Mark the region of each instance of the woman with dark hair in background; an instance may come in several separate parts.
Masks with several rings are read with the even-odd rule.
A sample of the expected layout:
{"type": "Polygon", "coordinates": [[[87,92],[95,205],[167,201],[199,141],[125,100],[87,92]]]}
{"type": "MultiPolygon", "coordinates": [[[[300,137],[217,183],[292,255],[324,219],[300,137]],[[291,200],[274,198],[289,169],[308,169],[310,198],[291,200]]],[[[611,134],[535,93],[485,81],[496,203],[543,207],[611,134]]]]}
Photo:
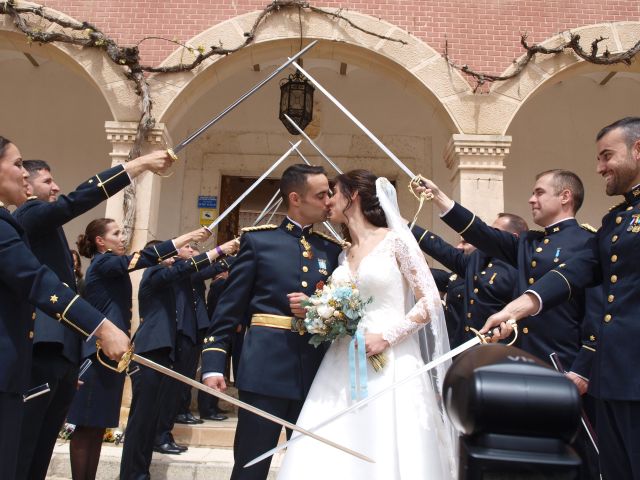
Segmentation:
{"type": "Polygon", "coordinates": [[[80,255],[78,251],[74,249],[70,250],[73,260],[73,269],[76,281],[77,290],[80,296],[84,296],[84,276],[82,270],[82,264],[80,255]]]}
{"type": "MultiPolygon", "coordinates": [[[[132,290],[129,272],[156,265],[161,261],[176,255],[178,249],[190,242],[197,242],[205,239],[211,234],[203,228],[185,234],[173,240],[168,240],[125,256],[125,237],[121,228],[113,219],[99,218],[89,223],[84,234],[79,235],[77,243],[80,254],[92,260],[85,277],[85,299],[110,318],[123,331],[129,335],[131,326],[132,290]]],[[[82,385],[75,397],[68,416],[68,422],[76,426],[70,445],[71,466],[73,478],[79,480],[95,479],[105,429],[118,425],[124,381],[124,375],[97,364],[95,344],[84,344],[82,358],[91,358],[94,364],[84,375],[82,385]]]]}

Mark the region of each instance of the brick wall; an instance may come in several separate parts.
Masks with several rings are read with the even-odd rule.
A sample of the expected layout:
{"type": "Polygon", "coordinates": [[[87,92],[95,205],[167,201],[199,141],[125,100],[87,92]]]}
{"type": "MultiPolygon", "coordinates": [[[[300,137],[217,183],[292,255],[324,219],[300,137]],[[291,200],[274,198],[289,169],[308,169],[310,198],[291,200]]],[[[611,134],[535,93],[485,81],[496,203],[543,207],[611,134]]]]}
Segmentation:
{"type": "MultiPolygon", "coordinates": [[[[530,0],[524,1],[488,0],[481,2],[462,0],[438,1],[392,0],[351,1],[309,0],[316,7],[341,7],[377,17],[406,30],[442,53],[447,38],[451,58],[459,64],[465,63],[478,70],[490,73],[502,73],[512,61],[523,53],[518,41],[521,33],[527,32],[531,41],[539,42],[565,30],[596,23],[640,20],[640,2],[636,0],[609,0],[559,1],[530,0]]],[[[156,36],[183,41],[229,18],[264,8],[269,2],[265,0],[49,0],[40,2],[78,19],[91,22],[122,44],[134,44],[146,36],[156,36]]],[[[144,63],[157,64],[176,48],[174,44],[158,40],[148,40],[141,47],[144,63]]]]}

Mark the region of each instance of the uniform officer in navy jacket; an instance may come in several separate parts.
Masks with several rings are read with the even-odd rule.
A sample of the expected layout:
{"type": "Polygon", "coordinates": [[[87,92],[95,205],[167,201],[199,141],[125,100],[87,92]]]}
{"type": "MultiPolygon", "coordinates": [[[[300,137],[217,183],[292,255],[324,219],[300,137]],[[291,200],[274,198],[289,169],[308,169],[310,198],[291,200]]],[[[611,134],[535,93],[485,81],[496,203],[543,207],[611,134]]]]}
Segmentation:
{"type": "MultiPolygon", "coordinates": [[[[584,287],[601,283],[605,303],[597,310],[598,324],[598,345],[588,391],[597,398],[597,418],[596,427],[600,452],[600,463],[603,479],[640,479],[640,377],[638,341],[640,337],[640,324],[638,316],[640,309],[640,165],[640,117],[628,117],[617,121],[601,130],[597,135],[597,172],[605,178],[607,195],[624,195],[624,201],[613,207],[603,219],[602,224],[595,237],[588,242],[585,249],[563,262],[532,285],[527,293],[510,304],[502,311],[490,318],[484,330],[497,327],[510,318],[518,320],[548,309],[570,297],[584,287]]],[[[511,329],[502,324],[500,336],[508,335],[511,329]]]]}
{"type": "MultiPolygon", "coordinates": [[[[464,303],[461,317],[462,323],[450,339],[452,349],[475,335],[471,329],[479,330],[490,315],[500,310],[516,296],[517,272],[513,266],[497,258],[493,258],[480,250],[474,249],[467,255],[459,248],[453,247],[436,234],[423,229],[418,226],[414,226],[412,232],[424,252],[448,268],[458,276],[464,278],[464,303]]],[[[501,213],[491,226],[518,236],[528,229],[526,222],[519,216],[505,213],[501,213]]]]}
{"type": "MultiPolygon", "coordinates": [[[[172,368],[176,358],[176,342],[177,332],[176,301],[173,285],[176,281],[187,279],[193,274],[210,268],[212,261],[219,257],[219,253],[214,249],[186,260],[172,257],[155,266],[145,269],[138,291],[140,325],[133,339],[136,352],[165,367],[172,368]]],[[[162,408],[169,401],[170,387],[176,381],[140,364],[140,371],[131,377],[132,383],[132,400],[125,435],[126,441],[123,449],[120,473],[120,480],[138,480],[150,478],[149,468],[151,461],[158,418],[162,408]]],[[[234,242],[229,245],[222,245],[221,249],[232,250],[234,242]]],[[[160,241],[151,241],[146,247],[160,244],[160,241]]]]}
{"type": "MultiPolygon", "coordinates": [[[[427,180],[427,185],[435,196],[434,202],[441,211],[443,221],[478,248],[487,254],[504,260],[517,268],[518,272],[516,294],[520,294],[532,285],[545,273],[580,251],[593,235],[593,228],[580,226],[574,217],[584,199],[584,189],[578,176],[566,170],[551,170],[538,174],[529,202],[534,222],[543,227],[545,231],[528,231],[517,237],[510,233],[490,227],[465,208],[449,199],[434,183],[427,180]]],[[[568,372],[567,376],[575,383],[582,395],[586,392],[595,346],[594,318],[590,314],[601,302],[601,292],[597,290],[588,295],[582,289],[564,302],[538,316],[528,318],[522,321],[517,346],[547,362],[550,353],[555,352],[568,372]]],[[[588,468],[582,471],[582,479],[598,473],[586,471],[597,469],[595,453],[582,439],[575,445],[588,468]]],[[[585,404],[589,409],[593,408],[592,399],[585,397],[585,404]]]]}
{"type": "MultiPolygon", "coordinates": [[[[284,171],[280,184],[280,190],[287,209],[287,217],[280,226],[270,225],[245,229],[238,254],[213,316],[211,329],[205,339],[202,359],[204,384],[223,390],[226,386],[222,376],[225,366],[229,339],[238,324],[251,322],[245,338],[236,383],[242,400],[292,422],[296,421],[325,350],[309,345],[309,335],[301,335],[292,329],[292,308],[297,309],[303,296],[313,294],[317,284],[326,281],[336,266],[341,247],[336,242],[314,231],[312,224],[326,219],[329,200],[329,183],[321,167],[294,165],[284,171]]],[[[234,446],[235,463],[231,479],[266,479],[271,459],[246,469],[243,464],[277,444],[281,427],[245,411],[240,410],[234,446]]]]}
{"type": "Polygon", "coordinates": [[[93,335],[100,338],[106,354],[111,358],[118,359],[127,351],[129,344],[127,336],[116,328],[111,321],[103,320],[105,316],[79,297],[74,291],[62,283],[50,269],[40,264],[29,248],[25,232],[4,206],[22,204],[27,198],[27,173],[22,166],[22,159],[18,148],[6,138],[0,136],[0,281],[2,285],[0,292],[0,426],[0,463],[3,477],[16,479],[16,466],[18,455],[18,443],[23,413],[23,396],[29,387],[33,329],[35,314],[33,304],[57,321],[87,338],[93,335]]]}
{"type": "MultiPolygon", "coordinates": [[[[172,161],[165,151],[159,151],[111,168],[90,178],[67,196],[58,196],[59,188],[53,178],[49,165],[41,160],[25,160],[24,165],[29,174],[30,197],[14,212],[14,216],[27,233],[32,250],[40,262],[52,269],[61,280],[77,292],[72,258],[62,225],[97,205],[130,184],[132,179],[147,170],[158,171],[168,168],[172,161]]],[[[33,360],[31,370],[31,388],[47,383],[51,389],[50,393],[26,403],[20,439],[20,452],[18,464],[18,478],[44,479],[59,430],[63,423],[76,390],[80,351],[82,338],[76,333],[64,328],[41,311],[37,311],[35,319],[33,360]]]]}

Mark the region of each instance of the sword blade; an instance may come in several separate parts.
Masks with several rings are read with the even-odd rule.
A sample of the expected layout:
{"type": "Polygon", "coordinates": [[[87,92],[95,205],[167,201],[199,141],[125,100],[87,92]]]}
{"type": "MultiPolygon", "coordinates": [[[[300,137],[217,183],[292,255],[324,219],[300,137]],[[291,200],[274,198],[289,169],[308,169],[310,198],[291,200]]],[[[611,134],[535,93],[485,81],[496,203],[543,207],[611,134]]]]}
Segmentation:
{"type": "Polygon", "coordinates": [[[214,118],[206,123],[190,136],[171,149],[175,155],[190,143],[200,136],[204,132],[212,126],[261,88],[272,79],[277,76],[280,72],[293,63],[296,59],[300,57],[313,47],[317,43],[317,39],[291,57],[284,63],[264,79],[243,95],[214,118]]]}
{"type": "Polygon", "coordinates": [[[294,66],[317,88],[349,118],[393,161],[397,164],[396,165],[412,179],[415,178],[414,173],[389,149],[363,124],[340,102],[332,95],[316,80],[294,61],[292,64],[294,66]]]}
{"type": "Polygon", "coordinates": [[[211,232],[246,196],[250,193],[281,163],[299,146],[302,140],[300,140],[286,152],[266,171],[235,201],[206,228],[211,232]]]}
{"type": "Polygon", "coordinates": [[[329,158],[311,138],[300,128],[298,124],[293,121],[287,114],[284,114],[285,117],[294,128],[313,146],[316,150],[339,174],[343,173],[337,165],[329,158]]]}
{"type": "Polygon", "coordinates": [[[371,463],[375,463],[373,460],[359,453],[309,431],[267,412],[214,389],[148,359],[137,354],[132,354],[131,360],[197,389],[221,399],[282,426],[308,436],[358,458],[371,463]]]}
{"type": "MultiPolygon", "coordinates": [[[[381,396],[391,391],[434,368],[448,360],[482,342],[481,338],[477,336],[470,340],[453,349],[428,363],[408,376],[371,396],[364,399],[335,414],[314,427],[307,430],[313,432],[325,426],[346,414],[352,411],[360,408],[375,400],[381,396]]],[[[247,468],[273,455],[278,451],[283,449],[301,437],[294,435],[291,439],[281,444],[259,456],[247,463],[244,467],[247,468]]]]}

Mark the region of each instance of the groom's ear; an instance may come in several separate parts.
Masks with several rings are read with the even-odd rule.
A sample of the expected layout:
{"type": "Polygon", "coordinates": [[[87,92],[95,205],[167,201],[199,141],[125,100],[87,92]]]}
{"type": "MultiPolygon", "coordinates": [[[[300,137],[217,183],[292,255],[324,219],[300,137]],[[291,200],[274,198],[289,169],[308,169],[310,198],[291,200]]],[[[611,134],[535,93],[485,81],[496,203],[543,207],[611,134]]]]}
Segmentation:
{"type": "Polygon", "coordinates": [[[293,191],[288,194],[289,205],[296,206],[300,205],[300,199],[301,197],[297,192],[293,191]]]}

